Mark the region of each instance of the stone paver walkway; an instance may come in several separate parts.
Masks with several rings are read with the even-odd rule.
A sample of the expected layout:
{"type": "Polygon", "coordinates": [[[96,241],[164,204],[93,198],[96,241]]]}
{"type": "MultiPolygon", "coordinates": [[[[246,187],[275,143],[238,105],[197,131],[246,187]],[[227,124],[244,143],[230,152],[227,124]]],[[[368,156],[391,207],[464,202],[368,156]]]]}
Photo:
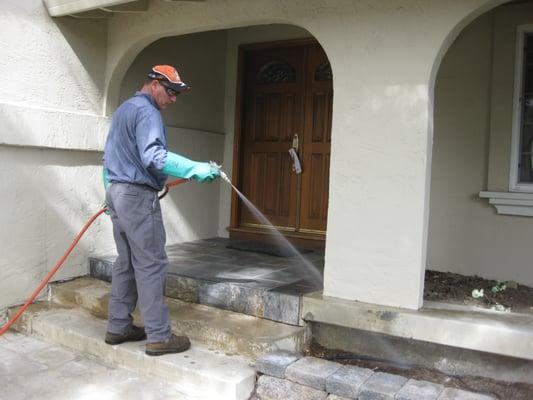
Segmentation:
{"type": "Polygon", "coordinates": [[[295,353],[283,351],[278,351],[263,355],[256,361],[255,366],[260,375],[256,388],[255,400],[396,400],[496,400],[492,397],[482,394],[464,391],[425,381],[419,381],[388,373],[376,372],[361,367],[343,365],[334,362],[312,357],[302,357],[295,353]]]}
{"type": "Polygon", "coordinates": [[[171,383],[149,377],[138,375],[128,370],[102,364],[97,360],[65,348],[48,343],[33,337],[7,331],[0,339],[0,400],[33,400],[37,399],[58,400],[124,400],[188,400],[171,383]]]}

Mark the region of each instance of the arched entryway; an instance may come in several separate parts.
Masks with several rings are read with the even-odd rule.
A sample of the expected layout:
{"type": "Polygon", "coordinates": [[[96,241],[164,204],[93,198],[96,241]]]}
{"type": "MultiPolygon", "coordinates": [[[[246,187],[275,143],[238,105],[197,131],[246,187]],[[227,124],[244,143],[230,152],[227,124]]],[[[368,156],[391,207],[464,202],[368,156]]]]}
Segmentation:
{"type": "MultiPolygon", "coordinates": [[[[533,233],[528,198],[532,197],[531,182],[530,145],[533,132],[528,102],[531,96],[529,87],[533,81],[531,62],[533,26],[533,1],[522,1],[504,4],[481,15],[466,26],[444,56],[436,77],[434,116],[434,138],[432,164],[427,269],[443,273],[452,273],[468,276],[476,275],[489,280],[517,282],[529,286],[533,285],[529,240],[533,233]]],[[[457,282],[452,294],[460,289],[468,304],[472,304],[471,291],[482,287],[471,287],[469,293],[457,282]]],[[[435,299],[431,288],[426,288],[426,299],[435,299]]],[[[492,303],[487,300],[481,299],[479,303],[492,303]]]]}
{"type": "MultiPolygon", "coordinates": [[[[193,90],[178,99],[176,107],[163,112],[170,134],[170,146],[194,159],[212,159],[220,163],[239,189],[272,221],[273,225],[292,240],[310,247],[324,248],[326,234],[333,93],[333,77],[331,66],[324,50],[308,31],[293,25],[272,24],[203,32],[163,38],[151,43],[141,50],[126,71],[118,90],[120,102],[137,89],[147,70],[154,62],[175,64],[186,81],[192,85],[193,90]],[[298,159],[302,171],[297,170],[291,154],[298,159]]],[[[194,238],[193,230],[198,224],[202,226],[199,236],[228,236],[228,229],[232,237],[268,242],[270,230],[254,219],[227,185],[220,185],[218,193],[204,194],[199,204],[191,198],[185,202],[181,199],[180,208],[186,210],[177,217],[191,229],[184,238],[171,223],[170,234],[175,233],[176,241],[194,238]],[[201,213],[194,210],[208,210],[209,218],[201,213]]],[[[115,86],[117,77],[110,82],[110,90],[115,86]]]]}

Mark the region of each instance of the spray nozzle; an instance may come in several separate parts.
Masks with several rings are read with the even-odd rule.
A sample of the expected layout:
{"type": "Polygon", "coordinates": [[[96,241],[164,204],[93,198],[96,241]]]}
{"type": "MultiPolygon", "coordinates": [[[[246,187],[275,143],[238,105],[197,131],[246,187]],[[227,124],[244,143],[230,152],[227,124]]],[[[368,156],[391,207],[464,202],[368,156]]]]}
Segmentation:
{"type": "Polygon", "coordinates": [[[232,183],[226,173],[221,170],[222,166],[213,161],[210,161],[209,164],[211,167],[216,168],[219,172],[221,178],[230,184],[232,183]]]}

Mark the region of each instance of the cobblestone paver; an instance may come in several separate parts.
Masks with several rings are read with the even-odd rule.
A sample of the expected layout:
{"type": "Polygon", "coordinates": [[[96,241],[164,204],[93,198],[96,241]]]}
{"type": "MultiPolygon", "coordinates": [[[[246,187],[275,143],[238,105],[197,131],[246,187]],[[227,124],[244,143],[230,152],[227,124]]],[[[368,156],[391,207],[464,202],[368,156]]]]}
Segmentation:
{"type": "Polygon", "coordinates": [[[284,378],[287,367],[300,359],[301,355],[293,352],[280,350],[280,351],[271,352],[256,360],[255,367],[258,372],[271,376],[280,378],[284,378]]]}
{"type": "Polygon", "coordinates": [[[326,391],[335,395],[355,398],[358,396],[360,389],[363,384],[374,372],[370,370],[353,366],[343,366],[327,378],[326,383],[326,391]]]}
{"type": "Polygon", "coordinates": [[[410,379],[399,391],[396,396],[396,400],[436,400],[444,389],[443,385],[433,383],[425,381],[421,381],[410,379]]]}
{"type": "Polygon", "coordinates": [[[313,357],[306,357],[290,365],[287,369],[285,375],[286,378],[292,381],[321,390],[326,390],[326,382],[327,378],[338,370],[341,366],[341,364],[313,357]]]}
{"type": "Polygon", "coordinates": [[[258,379],[256,395],[259,400],[325,400],[327,397],[327,393],[323,391],[312,388],[308,386],[302,385],[283,379],[263,375],[258,379]]]}

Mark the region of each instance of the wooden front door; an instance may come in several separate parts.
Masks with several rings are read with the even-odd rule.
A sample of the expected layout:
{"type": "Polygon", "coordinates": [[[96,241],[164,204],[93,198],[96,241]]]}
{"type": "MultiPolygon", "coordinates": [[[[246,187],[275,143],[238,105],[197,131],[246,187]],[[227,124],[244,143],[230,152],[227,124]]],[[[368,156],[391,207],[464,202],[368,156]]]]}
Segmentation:
{"type": "MultiPolygon", "coordinates": [[[[289,236],[324,240],[327,218],[332,104],[333,93],[331,68],[324,52],[316,41],[294,44],[267,46],[263,45],[259,48],[248,48],[243,51],[241,61],[244,74],[241,84],[243,85],[241,107],[239,152],[241,156],[238,168],[240,186],[243,192],[275,226],[289,236]],[[292,147],[296,151],[303,169],[299,175],[295,170],[289,151],[292,147]]],[[[262,231],[266,228],[240,203],[234,210],[237,214],[235,228],[262,231]]]]}

